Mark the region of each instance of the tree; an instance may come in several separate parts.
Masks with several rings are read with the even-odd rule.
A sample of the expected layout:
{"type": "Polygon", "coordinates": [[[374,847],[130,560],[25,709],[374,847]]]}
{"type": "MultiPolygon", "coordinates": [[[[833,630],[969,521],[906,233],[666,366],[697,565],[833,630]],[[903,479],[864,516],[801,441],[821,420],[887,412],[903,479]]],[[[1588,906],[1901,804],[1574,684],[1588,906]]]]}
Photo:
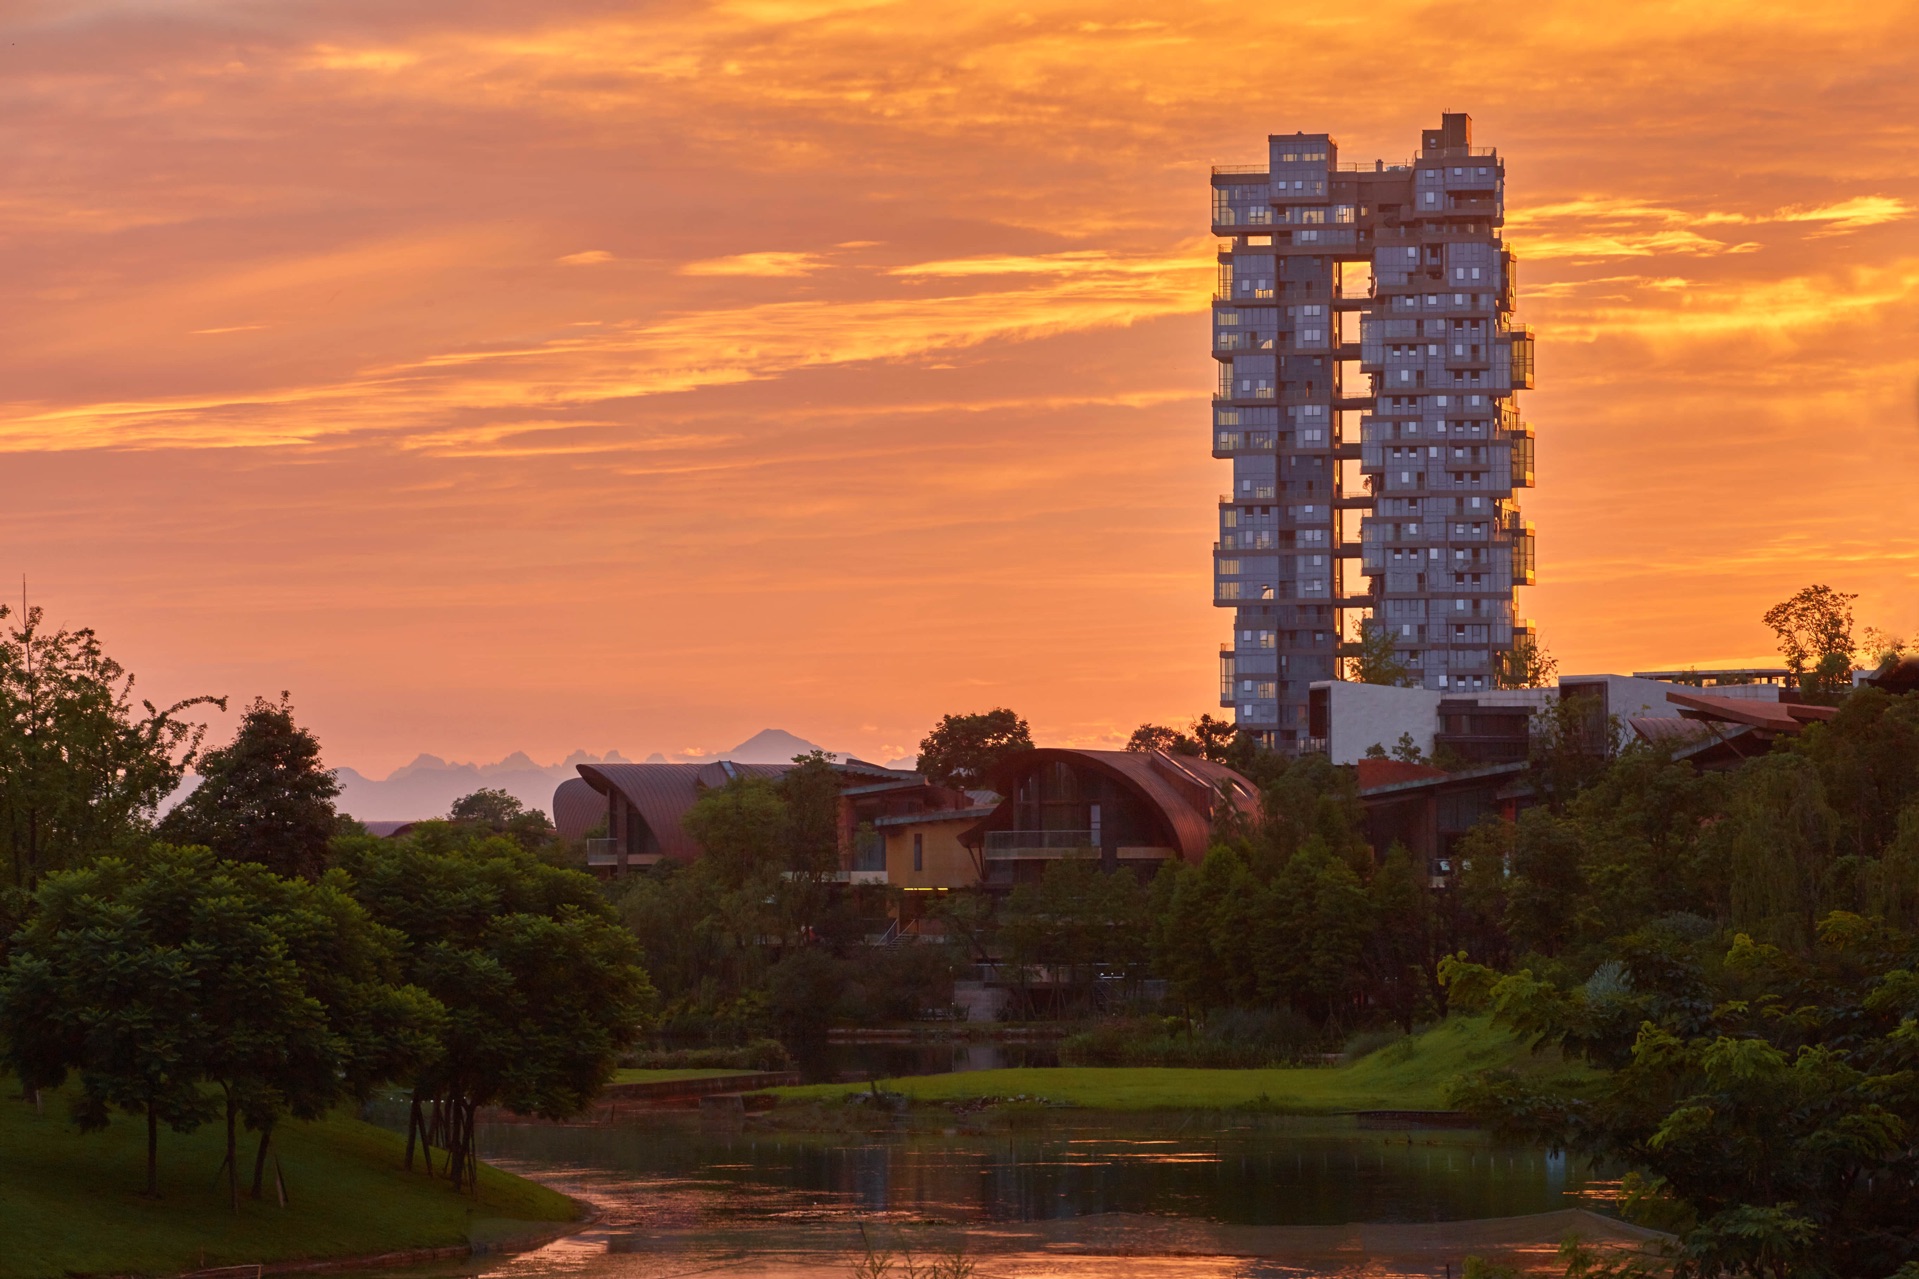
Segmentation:
{"type": "Polygon", "coordinates": [[[529,851],[537,851],[553,838],[553,828],[542,810],[528,808],[517,798],[502,789],[483,788],[454,801],[447,819],[454,824],[471,828],[482,834],[503,835],[512,838],[529,851]]]}
{"type": "Polygon", "coordinates": [[[916,768],[935,783],[964,789],[982,787],[995,766],[1013,755],[1034,748],[1028,724],[1010,709],[997,708],[981,714],[946,715],[921,743],[916,768]]]}
{"type": "Polygon", "coordinates": [[[1532,634],[1515,635],[1512,648],[1499,654],[1494,674],[1496,687],[1506,689],[1547,687],[1557,672],[1558,663],[1532,634]]]}
{"type": "Polygon", "coordinates": [[[1173,754],[1198,755],[1200,751],[1197,742],[1187,734],[1171,727],[1147,723],[1139,726],[1131,735],[1125,745],[1124,750],[1141,753],[1157,751],[1173,754]]]}
{"type": "Polygon", "coordinates": [[[1506,1071],[1480,1074],[1455,1091],[1454,1101],[1503,1135],[1522,1137],[1623,1167],[1674,1205],[1681,1235],[1676,1273],[1689,1279],[1736,1274],[1768,1279],[1804,1274],[1869,1279],[1909,1270],[1919,1253],[1919,1167],[1913,1160],[1910,1133],[1918,1114],[1919,988],[1913,940],[1853,914],[1825,916],[1811,945],[1786,951],[1737,934],[1727,942],[1653,927],[1614,941],[1614,957],[1583,981],[1561,983],[1450,960],[1444,967],[1447,983],[1468,1001],[1489,1002],[1498,1020],[1540,1047],[1555,1047],[1604,1071],[1575,1091],[1506,1071]]]}
{"type": "MultiPolygon", "coordinates": [[[[184,717],[196,705],[226,706],[223,698],[193,697],[159,710],[152,702],[132,703],[133,677],[107,655],[92,629],[47,631],[41,609],[35,606],[0,636],[0,835],[7,843],[12,886],[30,891],[42,874],[101,852],[130,848],[196,757],[206,726],[184,717]]],[[[0,605],[0,620],[16,616],[0,605]]]]}
{"type": "Polygon", "coordinates": [[[1830,696],[1849,688],[1854,648],[1852,603],[1858,595],[1835,591],[1818,583],[1806,587],[1766,611],[1761,620],[1775,633],[1780,651],[1795,685],[1812,696],[1830,696]]]}
{"type": "Polygon", "coordinates": [[[281,874],[314,881],[324,868],[329,841],[338,823],[333,801],[340,789],[332,773],[321,765],[319,744],[310,731],[296,725],[287,692],[276,703],[259,697],[247,708],[231,744],[208,752],[198,762],[202,784],[159,823],[158,835],[174,844],[203,846],[230,860],[260,863],[281,874]]]}
{"type": "Polygon", "coordinates": [[[472,1187],[476,1173],[475,1120],[479,1107],[498,1104],[516,1113],[561,1119],[583,1110],[611,1077],[620,1053],[636,1040],[654,997],[646,975],[635,963],[636,944],[590,876],[543,863],[508,838],[462,836],[452,827],[429,828],[405,840],[342,840],[336,858],[351,877],[355,897],[376,920],[405,936],[401,973],[447,1009],[438,1054],[412,1077],[407,1167],[417,1142],[425,1143],[429,1170],[433,1142],[446,1150],[445,1171],[456,1187],[472,1187]]]}
{"type": "Polygon", "coordinates": [[[205,849],[156,846],[135,861],[111,858],[46,878],[0,990],[0,1018],[8,1059],[29,1087],[55,1087],[71,1071],[80,1077],[74,1115],[84,1131],[105,1127],[113,1108],[141,1113],[148,1129],[148,1194],[157,1193],[157,1131],[161,1122],[183,1132],[215,1116],[203,1084],[217,1084],[226,1127],[225,1172],[233,1202],[238,1199],[237,1129],[243,1121],[263,1135],[255,1167],[256,1195],[272,1125],[283,1112],[316,1119],[345,1095],[360,1095],[423,1056],[438,1009],[419,991],[395,990],[390,983],[395,936],[375,926],[347,896],[338,875],[319,886],[277,876],[258,864],[222,862],[205,849]]]}
{"type": "Polygon", "coordinates": [[[1413,683],[1410,668],[1398,658],[1391,627],[1380,621],[1368,617],[1360,623],[1359,632],[1354,641],[1344,646],[1343,651],[1348,660],[1348,678],[1355,682],[1393,686],[1405,686],[1413,683]]]}
{"type": "Polygon", "coordinates": [[[125,863],[109,859],[84,870],[51,874],[43,880],[30,924],[20,932],[0,988],[0,1033],[7,1063],[27,1090],[57,1089],[73,1071],[80,1074],[79,1094],[72,1101],[73,1118],[84,1133],[104,1129],[114,1108],[142,1116],[146,1127],[146,1196],[157,1197],[159,1127],[187,1133],[213,1117],[210,1102],[201,1092],[199,1066],[205,1031],[196,1016],[195,960],[129,897],[133,874],[125,863]]]}

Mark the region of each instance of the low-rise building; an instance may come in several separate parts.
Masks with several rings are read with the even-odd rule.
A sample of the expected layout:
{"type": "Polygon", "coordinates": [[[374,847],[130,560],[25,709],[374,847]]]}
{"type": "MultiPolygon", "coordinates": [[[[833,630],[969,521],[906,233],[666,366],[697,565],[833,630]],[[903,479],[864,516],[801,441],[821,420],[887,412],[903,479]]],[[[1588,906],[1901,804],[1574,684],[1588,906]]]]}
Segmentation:
{"type": "Polygon", "coordinates": [[[1050,863],[1069,858],[1095,860],[1109,873],[1123,868],[1145,877],[1170,858],[1196,862],[1203,858],[1217,819],[1226,808],[1256,821],[1260,796],[1251,782],[1232,768],[1197,758],[1165,753],[1042,748],[1010,756],[995,769],[987,781],[1003,797],[983,818],[964,830],[958,838],[972,852],[983,884],[1003,888],[1038,879],[1050,863]]]}

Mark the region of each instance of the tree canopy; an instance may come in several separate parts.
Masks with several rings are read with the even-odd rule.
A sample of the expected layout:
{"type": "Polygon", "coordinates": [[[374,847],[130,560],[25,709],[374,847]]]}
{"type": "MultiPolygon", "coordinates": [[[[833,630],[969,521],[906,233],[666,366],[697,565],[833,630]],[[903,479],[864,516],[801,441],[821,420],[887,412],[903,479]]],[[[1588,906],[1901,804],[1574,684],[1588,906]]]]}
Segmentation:
{"type": "Polygon", "coordinates": [[[1826,585],[1817,584],[1802,588],[1792,596],[1768,609],[1761,620],[1775,633],[1781,655],[1797,686],[1814,695],[1830,696],[1848,687],[1855,646],[1853,639],[1853,602],[1858,595],[1836,591],[1826,585]]]}
{"type": "Polygon", "coordinates": [[[964,789],[982,787],[991,771],[1004,759],[1034,747],[1028,724],[1009,708],[997,708],[980,714],[946,715],[920,743],[917,769],[935,783],[964,789]]]}
{"type": "Polygon", "coordinates": [[[334,802],[340,788],[331,771],[322,767],[319,744],[311,733],[295,723],[287,693],[277,702],[257,697],[244,713],[231,743],[205,753],[197,764],[202,783],[159,822],[158,834],[173,843],[206,846],[226,859],[259,863],[285,875],[316,880],[326,863],[328,842],[338,825],[334,802]]]}
{"type": "Polygon", "coordinates": [[[481,1106],[499,1105],[517,1113],[562,1119],[580,1111],[612,1076],[619,1053],[636,1041],[653,1001],[653,989],[636,962],[638,947],[590,876],[543,863],[511,839],[463,837],[452,827],[432,827],[401,841],[354,837],[341,840],[336,860],[350,877],[353,895],[375,920],[400,935],[400,973],[446,1009],[437,1053],[413,1075],[409,1159],[416,1139],[436,1142],[447,1151],[446,1172],[458,1186],[470,1186],[477,1164],[473,1143],[475,1115],[481,1106]]]}
{"type": "Polygon", "coordinates": [[[162,708],[149,701],[133,702],[134,678],[109,656],[92,629],[48,629],[38,606],[20,615],[0,605],[0,620],[12,619],[12,625],[0,633],[0,836],[6,839],[10,880],[15,889],[30,890],[42,875],[107,851],[128,851],[140,840],[158,805],[176,788],[203,741],[205,725],[187,716],[198,705],[226,706],[223,698],[192,697],[162,708]]]}

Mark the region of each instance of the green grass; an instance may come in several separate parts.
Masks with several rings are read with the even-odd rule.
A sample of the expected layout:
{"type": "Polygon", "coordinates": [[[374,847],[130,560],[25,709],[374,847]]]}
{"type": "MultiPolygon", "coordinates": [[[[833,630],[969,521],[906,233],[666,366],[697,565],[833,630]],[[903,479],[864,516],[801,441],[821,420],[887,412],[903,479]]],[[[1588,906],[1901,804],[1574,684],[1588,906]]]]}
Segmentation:
{"type": "MultiPolygon", "coordinates": [[[[81,1135],[69,1122],[64,1098],[48,1097],[43,1115],[19,1097],[18,1086],[0,1076],[0,1278],[15,1279],[104,1274],[168,1275],[204,1266],[373,1254],[401,1249],[509,1239],[576,1216],[576,1205],[563,1194],[483,1165],[479,1200],[457,1195],[446,1182],[399,1170],[404,1146],[397,1135],[341,1114],[316,1123],[287,1121],[276,1138],[291,1203],[286,1207],[244,1199],[237,1217],[213,1182],[223,1156],[224,1126],[209,1125],[188,1136],[160,1130],[160,1200],[145,1199],[144,1127],[135,1117],[117,1117],[105,1132],[81,1135]]],[[[253,1146],[243,1145],[242,1170],[250,1176],[253,1146]]]]}
{"type": "Polygon", "coordinates": [[[729,1069],[702,1069],[698,1068],[664,1069],[623,1068],[616,1071],[612,1083],[619,1084],[672,1082],[728,1076],[765,1073],[769,1072],[749,1071],[729,1069]]]}
{"type": "MultiPolygon", "coordinates": [[[[1432,1110],[1445,1108],[1447,1083],[1461,1074],[1506,1065],[1525,1072],[1549,1072],[1575,1080],[1586,1072],[1563,1064],[1556,1054],[1533,1055],[1508,1032],[1492,1027],[1485,1017],[1459,1017],[1342,1067],[1233,1070],[1138,1067],[1074,1067],[1005,1069],[886,1079],[879,1086],[917,1101],[935,1103],[1013,1097],[1106,1110],[1217,1109],[1258,1106],[1286,1113],[1326,1114],[1364,1110],[1432,1110]]],[[[836,1084],[770,1089],[784,1102],[833,1101],[869,1086],[836,1084]]]]}

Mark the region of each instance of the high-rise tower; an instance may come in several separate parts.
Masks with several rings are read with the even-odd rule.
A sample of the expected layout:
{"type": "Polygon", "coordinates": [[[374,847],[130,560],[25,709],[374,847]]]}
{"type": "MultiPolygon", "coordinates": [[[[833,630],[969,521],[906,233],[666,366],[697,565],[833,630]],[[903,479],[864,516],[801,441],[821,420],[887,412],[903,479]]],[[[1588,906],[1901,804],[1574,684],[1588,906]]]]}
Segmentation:
{"type": "Polygon", "coordinates": [[[1526,624],[1514,616],[1513,588],[1533,583],[1533,538],[1513,495],[1533,483],[1533,436],[1519,416],[1514,392],[1534,385],[1531,330],[1512,325],[1515,265],[1501,238],[1504,170],[1496,150],[1472,147],[1470,116],[1448,113],[1410,164],[1341,165],[1329,134],[1272,135],[1267,166],[1213,168],[1213,224],[1221,244],[1212,333],[1220,380],[1213,407],[1214,456],[1233,461],[1232,491],[1220,497],[1214,598],[1234,613],[1233,640],[1221,650],[1221,700],[1243,728],[1279,750],[1298,750],[1308,741],[1307,686],[1340,675],[1342,645],[1364,624],[1384,631],[1414,684],[1448,690],[1489,688],[1526,624]]]}

